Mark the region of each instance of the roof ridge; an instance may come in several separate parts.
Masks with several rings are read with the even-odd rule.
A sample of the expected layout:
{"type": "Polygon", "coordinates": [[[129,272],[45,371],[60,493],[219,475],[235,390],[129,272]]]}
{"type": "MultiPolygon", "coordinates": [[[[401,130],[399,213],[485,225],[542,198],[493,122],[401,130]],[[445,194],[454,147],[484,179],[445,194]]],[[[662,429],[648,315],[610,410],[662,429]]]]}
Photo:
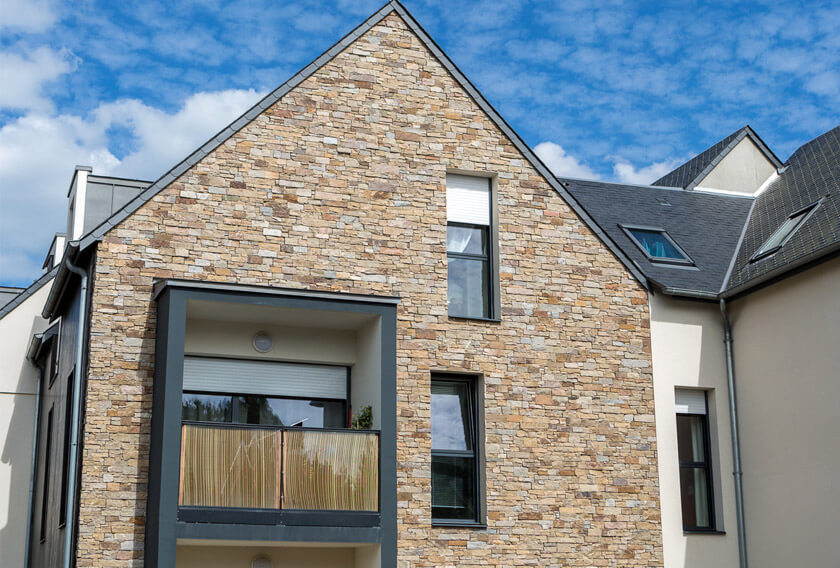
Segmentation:
{"type": "MultiPolygon", "coordinates": [[[[594,180],[583,178],[577,178],[566,176],[555,176],[560,182],[572,182],[598,184],[634,188],[640,188],[659,191],[686,192],[684,188],[673,186],[661,186],[650,184],[641,184],[611,181],[605,180],[594,180]]],[[[753,200],[757,198],[754,195],[748,194],[739,194],[732,192],[726,192],[703,189],[695,189],[690,193],[740,199],[746,199],[753,200]]]]}
{"type": "Polygon", "coordinates": [[[742,246],[754,211],[758,200],[756,197],[751,206],[749,212],[745,220],[738,240],[734,248],[727,271],[722,282],[721,287],[718,293],[723,294],[727,288],[738,258],[742,246]]]}

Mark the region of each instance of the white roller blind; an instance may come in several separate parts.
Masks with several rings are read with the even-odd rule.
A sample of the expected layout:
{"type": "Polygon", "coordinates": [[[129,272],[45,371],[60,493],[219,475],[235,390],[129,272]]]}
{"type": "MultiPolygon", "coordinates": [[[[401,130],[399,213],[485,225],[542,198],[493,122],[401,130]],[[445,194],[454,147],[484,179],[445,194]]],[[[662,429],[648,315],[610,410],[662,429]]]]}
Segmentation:
{"type": "Polygon", "coordinates": [[[707,414],[705,391],[701,390],[685,389],[676,389],[675,393],[676,413],[683,414],[707,414]]]}
{"type": "Polygon", "coordinates": [[[490,226],[490,180],[486,178],[453,174],[448,174],[446,178],[447,186],[447,221],[484,225],[490,226]]]}
{"type": "Polygon", "coordinates": [[[296,397],[346,399],[347,393],[347,368],[340,366],[316,365],[266,361],[225,359],[187,356],[184,361],[184,371],[183,390],[250,394],[270,396],[291,396],[296,397]]]}

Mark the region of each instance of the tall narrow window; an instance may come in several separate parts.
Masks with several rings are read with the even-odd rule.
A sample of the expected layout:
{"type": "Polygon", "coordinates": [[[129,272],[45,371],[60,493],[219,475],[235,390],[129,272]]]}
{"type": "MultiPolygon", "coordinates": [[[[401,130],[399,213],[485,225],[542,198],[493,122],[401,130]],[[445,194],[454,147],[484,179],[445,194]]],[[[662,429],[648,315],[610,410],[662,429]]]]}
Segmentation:
{"type": "Polygon", "coordinates": [[[473,379],[436,375],[431,380],[432,479],[432,522],[473,524],[478,522],[479,508],[478,503],[477,424],[475,392],[475,384],[473,379]]]}
{"type": "Polygon", "coordinates": [[[493,304],[491,278],[493,272],[491,262],[491,180],[486,178],[449,174],[447,178],[447,246],[448,278],[448,312],[450,316],[472,318],[492,318],[493,304]]]}
{"type": "Polygon", "coordinates": [[[53,419],[53,409],[51,408],[48,414],[47,425],[47,432],[44,450],[44,466],[43,475],[41,512],[40,533],[40,541],[44,542],[46,538],[46,532],[49,498],[50,470],[52,447],[53,419]]]}
{"type": "Polygon", "coordinates": [[[706,392],[701,390],[677,389],[676,394],[677,429],[680,481],[683,528],[687,531],[713,531],[715,526],[711,469],[711,460],[709,450],[709,431],[706,392]]]}
{"type": "Polygon", "coordinates": [[[58,374],[59,350],[59,338],[57,335],[52,338],[50,347],[49,356],[48,375],[49,373],[49,385],[51,388],[58,374]]]}
{"type": "Polygon", "coordinates": [[[67,493],[69,481],[69,475],[71,466],[70,461],[71,433],[72,429],[73,393],[75,378],[75,370],[68,376],[65,399],[64,434],[62,474],[59,515],[59,528],[65,526],[66,522],[68,498],[67,493]]]}

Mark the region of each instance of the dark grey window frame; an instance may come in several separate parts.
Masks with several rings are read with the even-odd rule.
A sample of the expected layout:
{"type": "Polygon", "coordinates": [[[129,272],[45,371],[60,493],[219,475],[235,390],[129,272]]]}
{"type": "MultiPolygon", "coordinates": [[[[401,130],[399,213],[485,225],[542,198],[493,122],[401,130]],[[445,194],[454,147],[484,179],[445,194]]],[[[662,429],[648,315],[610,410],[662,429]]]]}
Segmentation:
{"type": "Polygon", "coordinates": [[[75,367],[68,376],[66,383],[65,404],[64,437],[62,464],[62,471],[60,501],[59,512],[59,521],[58,525],[61,530],[66,526],[67,515],[68,497],[67,493],[69,480],[70,468],[70,456],[72,425],[72,407],[74,382],[77,379],[75,367]]]}
{"type": "Polygon", "coordinates": [[[771,256],[783,248],[786,243],[798,232],[816,210],[823,200],[821,199],[788,215],[782,222],[762,243],[748,261],[751,263],[762,260],[771,256]],[[802,217],[801,219],[779,244],[769,249],[762,251],[765,245],[778,234],[786,222],[798,216],[802,217]]]}
{"type": "Polygon", "coordinates": [[[473,477],[473,487],[475,515],[473,519],[440,519],[432,517],[432,526],[447,527],[486,528],[485,514],[484,475],[484,452],[482,418],[483,406],[479,393],[481,377],[473,374],[441,372],[431,372],[430,385],[435,382],[444,382],[466,384],[468,389],[470,432],[473,442],[473,451],[468,451],[431,449],[430,455],[433,460],[435,456],[446,457],[468,457],[473,459],[474,466],[473,477]]]}
{"type": "Polygon", "coordinates": [[[48,412],[47,419],[47,432],[45,441],[44,468],[43,472],[41,510],[39,533],[39,539],[40,543],[45,543],[47,534],[47,522],[48,516],[50,487],[51,481],[50,477],[51,471],[51,450],[54,426],[54,406],[52,406],[48,412]]]}
{"type": "Polygon", "coordinates": [[[492,281],[494,272],[492,259],[493,249],[491,241],[492,239],[492,231],[491,226],[457,222],[447,222],[447,232],[450,227],[457,227],[480,230],[484,233],[485,249],[485,254],[458,253],[447,251],[447,261],[452,258],[486,263],[487,271],[487,282],[485,283],[487,298],[487,316],[480,316],[457,314],[449,314],[449,317],[459,319],[494,320],[494,304],[495,304],[492,281]]]}
{"type": "Polygon", "coordinates": [[[178,539],[216,539],[250,541],[360,543],[380,545],[382,568],[395,568],[397,555],[396,408],[396,323],[399,298],[361,295],[184,280],[159,280],[154,283],[153,299],[157,304],[157,317],[148,498],[146,520],[145,561],[147,568],[170,566],[174,564],[178,539]],[[209,519],[204,511],[186,510],[178,506],[180,457],[181,407],[187,311],[187,303],[192,300],[366,314],[380,318],[380,512],[371,514],[299,511],[290,511],[274,517],[256,514],[262,511],[220,509],[209,519]]]}
{"type": "MultiPolygon", "coordinates": [[[[704,391],[704,401],[706,408],[706,414],[682,413],[676,413],[676,416],[700,417],[702,425],[705,461],[699,462],[690,462],[679,460],[678,472],[681,475],[683,469],[704,469],[706,473],[706,481],[708,509],[707,514],[710,521],[710,527],[687,526],[685,522],[685,518],[681,511],[684,533],[705,533],[718,534],[715,504],[714,475],[712,464],[708,398],[708,393],[704,391]]],[[[680,488],[681,501],[682,503],[682,492],[680,488]]]]}
{"type": "MultiPolygon", "coordinates": [[[[498,212],[495,205],[497,189],[494,176],[479,175],[475,172],[467,173],[456,171],[448,171],[448,173],[486,179],[488,185],[489,213],[490,225],[485,225],[447,221],[447,229],[450,225],[469,228],[486,229],[486,236],[488,271],[487,293],[488,297],[488,316],[484,317],[450,314],[447,309],[448,318],[455,320],[478,321],[497,323],[501,322],[501,291],[499,270],[498,231],[498,212]]],[[[470,260],[484,260],[485,256],[465,255],[458,253],[450,253],[447,245],[447,258],[462,258],[470,260]]]]}
{"type": "Polygon", "coordinates": [[[48,375],[48,388],[52,387],[59,373],[60,336],[61,338],[60,328],[51,339],[51,342],[49,354],[49,367],[47,371],[48,375]]]}
{"type": "Polygon", "coordinates": [[[650,262],[658,264],[686,266],[695,266],[695,263],[688,253],[676,242],[664,228],[652,226],[637,225],[619,224],[619,228],[623,231],[630,240],[645,256],[650,262]],[[652,256],[647,250],[638,240],[632,232],[632,230],[640,230],[660,233],[685,259],[679,259],[652,256]]]}

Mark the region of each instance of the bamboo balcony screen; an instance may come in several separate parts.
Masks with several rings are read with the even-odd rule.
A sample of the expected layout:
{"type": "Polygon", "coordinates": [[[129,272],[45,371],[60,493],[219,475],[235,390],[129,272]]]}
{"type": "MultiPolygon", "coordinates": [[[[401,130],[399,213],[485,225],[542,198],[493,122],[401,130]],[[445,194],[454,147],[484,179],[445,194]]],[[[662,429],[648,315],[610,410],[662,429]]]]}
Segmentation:
{"type": "Polygon", "coordinates": [[[376,512],[379,508],[379,433],[353,430],[340,431],[294,428],[259,428],[218,424],[190,424],[182,424],[179,505],[193,507],[354,511],[376,512]]]}

